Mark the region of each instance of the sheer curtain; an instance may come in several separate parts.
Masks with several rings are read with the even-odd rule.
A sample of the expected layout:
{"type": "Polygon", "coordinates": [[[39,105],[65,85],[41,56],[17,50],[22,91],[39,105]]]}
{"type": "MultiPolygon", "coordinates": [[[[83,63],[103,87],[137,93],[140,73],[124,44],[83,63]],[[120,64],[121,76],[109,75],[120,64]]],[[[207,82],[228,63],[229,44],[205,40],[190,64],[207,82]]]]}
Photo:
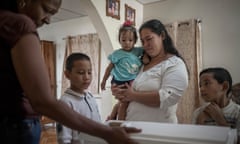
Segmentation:
{"type": "Polygon", "coordinates": [[[201,66],[201,42],[200,27],[200,23],[199,21],[195,19],[191,19],[191,20],[176,22],[169,24],[166,25],[166,28],[173,40],[176,47],[184,59],[187,65],[189,72],[189,85],[185,93],[180,100],[180,102],[178,105],[177,116],[178,114],[179,123],[191,123],[192,115],[193,111],[200,105],[200,101],[198,83],[198,78],[199,70],[201,66]]]}
{"type": "MultiPolygon", "coordinates": [[[[93,78],[90,86],[89,87],[89,91],[94,94],[99,92],[99,77],[100,59],[100,46],[101,48],[100,40],[97,34],[84,34],[86,35],[82,35],[67,37],[66,40],[66,49],[63,67],[63,71],[65,70],[65,63],[67,56],[71,54],[71,53],[78,52],[84,53],[88,55],[90,57],[92,65],[92,72],[93,78]]],[[[63,72],[62,80],[62,94],[69,86],[69,81],[68,81],[63,72]]]]}

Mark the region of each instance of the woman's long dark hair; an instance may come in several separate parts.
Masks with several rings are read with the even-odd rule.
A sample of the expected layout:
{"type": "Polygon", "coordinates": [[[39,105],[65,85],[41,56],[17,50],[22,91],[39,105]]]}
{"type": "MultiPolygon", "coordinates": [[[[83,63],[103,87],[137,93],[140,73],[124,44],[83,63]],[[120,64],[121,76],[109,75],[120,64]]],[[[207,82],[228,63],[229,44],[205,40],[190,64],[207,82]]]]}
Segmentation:
{"type": "Polygon", "coordinates": [[[8,10],[13,12],[17,12],[17,0],[1,0],[0,3],[0,10],[8,10]]]}
{"type": "Polygon", "coordinates": [[[164,33],[165,35],[165,39],[163,41],[164,48],[165,52],[176,55],[177,56],[183,59],[175,47],[172,40],[167,31],[165,27],[160,21],[156,19],[152,19],[152,20],[147,21],[141,25],[140,30],[139,28],[139,33],[141,33],[142,29],[146,29],[145,28],[149,29],[156,34],[160,36],[160,35],[164,33]]]}
{"type": "MultiPolygon", "coordinates": [[[[165,38],[163,41],[163,44],[165,52],[168,53],[175,55],[183,60],[184,63],[186,64],[185,60],[184,59],[180,54],[176,48],[175,47],[172,40],[167,31],[165,27],[160,21],[156,19],[152,19],[152,20],[147,21],[141,25],[140,30],[139,28],[139,32],[140,34],[142,30],[146,28],[151,30],[154,33],[160,36],[162,34],[164,34],[165,38]]],[[[186,67],[189,75],[189,70],[187,66],[187,64],[186,67]]]]}

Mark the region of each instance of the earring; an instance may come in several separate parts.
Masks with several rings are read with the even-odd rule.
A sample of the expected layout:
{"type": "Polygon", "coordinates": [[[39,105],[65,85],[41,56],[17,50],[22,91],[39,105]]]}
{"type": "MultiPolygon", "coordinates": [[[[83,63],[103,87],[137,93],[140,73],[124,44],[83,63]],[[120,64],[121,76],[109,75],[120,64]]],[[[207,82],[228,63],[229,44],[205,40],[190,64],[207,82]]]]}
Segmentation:
{"type": "Polygon", "coordinates": [[[26,4],[24,0],[23,0],[19,2],[19,6],[20,8],[24,8],[26,4]]]}

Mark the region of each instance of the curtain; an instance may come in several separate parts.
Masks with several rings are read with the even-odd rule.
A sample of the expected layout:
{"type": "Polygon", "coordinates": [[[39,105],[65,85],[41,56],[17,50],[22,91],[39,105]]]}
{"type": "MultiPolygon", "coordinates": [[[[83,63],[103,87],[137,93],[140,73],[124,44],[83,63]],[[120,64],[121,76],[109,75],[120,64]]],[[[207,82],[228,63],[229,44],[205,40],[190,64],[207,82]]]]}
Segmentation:
{"type": "MultiPolygon", "coordinates": [[[[91,84],[89,87],[89,91],[91,91],[91,93],[95,94],[99,92],[99,79],[100,53],[100,49],[101,45],[100,44],[100,40],[97,34],[85,34],[87,35],[82,35],[67,37],[66,40],[66,49],[64,61],[63,68],[65,71],[65,63],[67,56],[71,54],[71,53],[78,52],[84,53],[88,55],[90,57],[92,65],[92,76],[93,76],[91,84]]],[[[70,85],[68,80],[65,76],[63,71],[62,81],[62,94],[69,86],[70,85]]]]}
{"type": "Polygon", "coordinates": [[[171,23],[173,24],[166,24],[165,27],[168,32],[169,35],[172,39],[175,46],[176,44],[176,30],[175,23],[171,23]]]}
{"type": "Polygon", "coordinates": [[[166,25],[166,28],[173,40],[176,47],[181,55],[184,59],[186,63],[189,73],[189,84],[187,89],[181,99],[178,105],[177,114],[179,121],[179,123],[191,123],[193,110],[194,111],[200,104],[199,91],[198,84],[198,80],[199,68],[201,64],[200,43],[200,28],[199,30],[200,25],[197,20],[193,19],[185,21],[177,22],[176,22],[166,25]]]}
{"type": "MultiPolygon", "coordinates": [[[[198,84],[198,94],[200,94],[199,81],[199,74],[202,69],[202,48],[201,50],[202,45],[201,40],[202,42],[202,37],[201,30],[202,32],[201,26],[201,22],[202,24],[201,20],[197,19],[196,22],[196,47],[197,59],[196,57],[197,61],[197,70],[198,74],[197,78],[198,84]]],[[[196,99],[195,108],[199,107],[203,102],[203,100],[202,100],[200,95],[199,95],[195,97],[197,98],[196,99]]]]}

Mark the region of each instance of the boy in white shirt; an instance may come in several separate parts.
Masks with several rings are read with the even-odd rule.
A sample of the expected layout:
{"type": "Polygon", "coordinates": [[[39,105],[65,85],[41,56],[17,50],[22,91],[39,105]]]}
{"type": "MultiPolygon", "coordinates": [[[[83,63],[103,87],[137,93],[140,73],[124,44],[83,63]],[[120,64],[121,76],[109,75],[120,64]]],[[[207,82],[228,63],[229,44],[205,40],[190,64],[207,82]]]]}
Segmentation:
{"type": "Polygon", "coordinates": [[[219,67],[215,67],[213,68],[209,68],[205,69],[200,72],[200,90],[201,96],[205,102],[205,104],[204,104],[195,110],[193,116],[193,124],[206,125],[213,125],[230,127],[234,129],[237,129],[238,137],[238,144],[240,143],[239,136],[240,138],[240,106],[232,101],[229,96],[231,91],[232,85],[232,79],[230,74],[226,69],[219,67]]]}
{"type": "MultiPolygon", "coordinates": [[[[70,81],[70,88],[67,89],[63,95],[60,100],[63,102],[67,103],[72,109],[80,113],[90,119],[101,122],[100,121],[100,116],[97,104],[94,97],[91,93],[86,91],[90,84],[92,79],[92,68],[90,58],[86,55],[82,53],[73,53],[67,58],[66,62],[66,66],[65,75],[70,81]]],[[[57,125],[57,137],[59,144],[84,144],[88,143],[83,141],[79,139],[79,131],[73,130],[59,123],[57,125]]]]}

